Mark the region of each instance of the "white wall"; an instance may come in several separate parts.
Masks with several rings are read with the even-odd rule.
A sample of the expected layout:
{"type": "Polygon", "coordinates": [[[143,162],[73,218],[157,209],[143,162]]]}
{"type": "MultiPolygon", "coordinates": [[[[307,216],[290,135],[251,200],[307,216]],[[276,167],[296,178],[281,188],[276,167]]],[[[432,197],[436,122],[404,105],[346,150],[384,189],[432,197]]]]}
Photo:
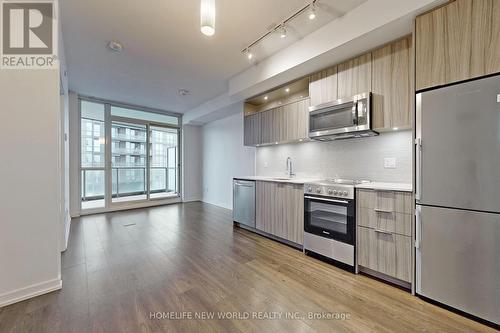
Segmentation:
{"type": "Polygon", "coordinates": [[[69,83],[67,73],[67,67],[64,46],[64,42],[62,36],[62,24],[60,19],[59,22],[59,38],[58,45],[59,49],[58,54],[60,66],[60,79],[61,85],[60,90],[61,98],[60,102],[61,112],[60,118],[61,122],[61,134],[59,138],[60,142],[61,155],[61,169],[62,173],[61,178],[61,213],[62,218],[61,233],[61,250],[66,250],[69,237],[70,225],[71,221],[69,205],[70,196],[69,189],[69,184],[70,180],[69,175],[69,83]]]}
{"type": "Polygon", "coordinates": [[[60,205],[60,148],[59,143],[60,127],[60,104],[59,85],[60,79],[58,70],[1,70],[0,75],[0,123],[3,124],[1,134],[0,149],[5,157],[0,164],[1,185],[0,194],[0,306],[24,299],[41,293],[60,288],[61,284],[60,267],[60,238],[61,234],[60,205]]]}
{"type": "Polygon", "coordinates": [[[202,200],[202,127],[198,126],[189,126],[183,126],[182,132],[183,154],[183,189],[182,193],[184,202],[193,201],[198,201],[202,200]]]}
{"type": "Polygon", "coordinates": [[[284,176],[286,171],[286,160],[288,156],[292,158],[294,170],[298,177],[367,179],[373,181],[402,182],[411,183],[412,173],[412,131],[407,131],[382,134],[376,137],[328,142],[311,142],[263,147],[257,148],[256,160],[257,176],[284,176]],[[384,169],[384,158],[391,158],[396,157],[396,169],[384,169]]]}
{"type": "Polygon", "coordinates": [[[255,148],[251,147],[244,147],[243,142],[243,108],[240,102],[236,107],[241,110],[239,113],[207,124],[203,127],[203,132],[202,136],[203,142],[203,201],[212,204],[232,210],[232,178],[238,176],[246,176],[255,174],[255,148]]]}
{"type": "Polygon", "coordinates": [[[80,216],[79,187],[79,155],[78,157],[79,149],[79,125],[78,94],[75,92],[70,91],[69,94],[69,165],[70,182],[69,186],[70,196],[70,213],[71,217],[76,217],[80,216]]]}

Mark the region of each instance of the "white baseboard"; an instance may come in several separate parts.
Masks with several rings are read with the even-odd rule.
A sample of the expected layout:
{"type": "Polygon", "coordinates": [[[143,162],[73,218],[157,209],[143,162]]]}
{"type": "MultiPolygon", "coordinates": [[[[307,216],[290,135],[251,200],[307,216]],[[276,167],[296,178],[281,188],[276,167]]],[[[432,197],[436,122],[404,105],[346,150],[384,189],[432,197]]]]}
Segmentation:
{"type": "Polygon", "coordinates": [[[51,280],[47,281],[36,284],[9,292],[0,295],[0,308],[15,303],[31,298],[45,294],[62,288],[62,282],[61,278],[51,280]]]}
{"type": "Polygon", "coordinates": [[[183,201],[184,203],[191,202],[202,201],[201,198],[198,198],[195,197],[191,198],[184,198],[183,201]]]}
{"type": "Polygon", "coordinates": [[[66,251],[66,250],[68,246],[69,237],[70,233],[71,222],[71,218],[69,215],[68,218],[66,222],[65,229],[65,235],[64,250],[63,248],[62,252],[66,251]]]}
{"type": "Polygon", "coordinates": [[[204,203],[206,203],[212,205],[228,210],[232,210],[232,207],[229,206],[224,204],[216,203],[209,201],[205,199],[200,200],[204,203]]]}

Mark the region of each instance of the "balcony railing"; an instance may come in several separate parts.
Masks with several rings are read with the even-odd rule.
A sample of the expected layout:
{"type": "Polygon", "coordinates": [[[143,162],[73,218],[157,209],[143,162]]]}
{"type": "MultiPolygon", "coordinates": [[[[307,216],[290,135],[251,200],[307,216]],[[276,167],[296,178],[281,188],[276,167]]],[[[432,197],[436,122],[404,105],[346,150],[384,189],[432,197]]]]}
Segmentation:
{"type": "Polygon", "coordinates": [[[112,148],[112,154],[115,155],[146,155],[146,150],[144,149],[124,148],[114,148],[116,147],[112,148]]]}
{"type": "MultiPolygon", "coordinates": [[[[125,167],[119,166],[111,167],[112,173],[112,198],[116,198],[148,194],[147,183],[147,168],[130,166],[125,167]],[[122,181],[120,173],[127,170],[133,170],[140,171],[137,173],[142,175],[133,179],[122,181]]],[[[105,168],[82,168],[82,201],[100,200],[105,198],[104,190],[105,186],[105,168]],[[89,172],[102,172],[102,179],[94,182],[94,184],[88,184],[89,172]],[[94,191],[88,191],[86,185],[93,185],[94,191]]],[[[176,193],[176,183],[170,190],[170,184],[168,174],[170,170],[174,170],[176,174],[176,178],[175,183],[177,180],[177,169],[174,167],[150,167],[150,179],[155,170],[159,170],[159,172],[164,173],[164,181],[156,182],[151,178],[149,194],[162,193],[176,193]]]]}
{"type": "Polygon", "coordinates": [[[145,134],[143,135],[117,134],[113,134],[112,136],[112,140],[125,141],[142,142],[146,142],[146,136],[145,134]]]}

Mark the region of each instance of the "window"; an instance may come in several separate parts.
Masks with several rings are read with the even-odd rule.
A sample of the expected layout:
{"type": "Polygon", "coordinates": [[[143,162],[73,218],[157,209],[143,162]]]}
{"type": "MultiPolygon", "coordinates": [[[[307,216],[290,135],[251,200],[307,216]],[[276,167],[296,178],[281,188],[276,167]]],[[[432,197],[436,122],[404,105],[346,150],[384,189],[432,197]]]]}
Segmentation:
{"type": "Polygon", "coordinates": [[[101,209],[126,202],[142,200],[158,199],[179,196],[179,163],[180,150],[178,146],[180,134],[179,124],[181,120],[179,116],[150,112],[143,110],[131,109],[106,103],[102,103],[81,99],[80,103],[81,117],[81,158],[82,188],[81,195],[82,209],[101,209]],[[110,140],[106,143],[106,132],[110,136],[110,140]]]}

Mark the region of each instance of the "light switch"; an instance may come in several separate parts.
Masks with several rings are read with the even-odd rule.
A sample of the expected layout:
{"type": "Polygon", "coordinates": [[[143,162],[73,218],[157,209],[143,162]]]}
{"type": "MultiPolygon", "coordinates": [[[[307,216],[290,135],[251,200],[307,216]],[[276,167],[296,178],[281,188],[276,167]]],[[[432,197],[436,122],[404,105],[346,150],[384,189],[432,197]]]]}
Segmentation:
{"type": "Polygon", "coordinates": [[[396,167],[396,158],[384,158],[384,168],[389,169],[395,169],[396,167]]]}
{"type": "Polygon", "coordinates": [[[500,103],[500,94],[497,94],[497,103],[500,103]]]}
{"type": "Polygon", "coordinates": [[[266,160],[264,163],[264,168],[267,168],[268,167],[268,163],[266,160]]]}

